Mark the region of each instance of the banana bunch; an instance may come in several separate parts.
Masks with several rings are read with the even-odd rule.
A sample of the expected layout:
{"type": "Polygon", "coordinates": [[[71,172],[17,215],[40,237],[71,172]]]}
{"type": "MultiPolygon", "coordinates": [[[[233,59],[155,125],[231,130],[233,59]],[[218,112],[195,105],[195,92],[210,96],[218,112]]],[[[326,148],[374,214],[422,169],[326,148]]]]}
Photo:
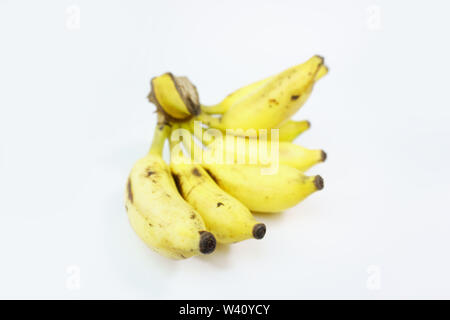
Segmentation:
{"type": "Polygon", "coordinates": [[[196,87],[185,77],[177,77],[168,72],[152,79],[149,100],[157,106],[158,118],[153,140],[148,154],[136,162],[129,175],[125,192],[125,205],[131,225],[140,238],[151,248],[165,256],[176,259],[182,259],[201,254],[208,254],[214,251],[216,243],[229,244],[253,238],[262,239],[266,232],[266,226],[254,218],[251,212],[278,212],[290,208],[324,186],[323,180],[319,175],[309,176],[305,171],[326,159],[326,153],[320,149],[309,149],[293,143],[294,139],[310,127],[308,120],[296,121],[289,118],[305,103],[311,93],[315,82],[329,72],[322,57],[314,56],[304,63],[290,68],[280,73],[238,89],[216,105],[209,106],[201,105],[196,87]],[[166,139],[170,142],[170,163],[166,163],[161,156],[166,139]]]}

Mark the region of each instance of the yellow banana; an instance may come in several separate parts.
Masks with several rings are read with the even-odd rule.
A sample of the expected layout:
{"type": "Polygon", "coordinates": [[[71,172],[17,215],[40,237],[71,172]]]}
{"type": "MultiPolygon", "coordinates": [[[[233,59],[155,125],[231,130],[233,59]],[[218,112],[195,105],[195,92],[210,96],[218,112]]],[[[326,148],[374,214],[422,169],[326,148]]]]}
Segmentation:
{"type": "Polygon", "coordinates": [[[237,90],[230,94],[222,101],[219,104],[211,106],[201,106],[202,111],[209,114],[222,114],[226,112],[233,104],[238,103],[243,99],[255,93],[271,80],[274,76],[261,80],[260,80],[249,85],[243,87],[237,90]]]}
{"type": "Polygon", "coordinates": [[[305,171],[317,164],[326,160],[327,154],[323,150],[319,149],[308,149],[304,147],[288,142],[279,142],[279,163],[285,165],[293,167],[301,171],[305,171]]]}
{"type": "Polygon", "coordinates": [[[151,81],[151,91],[148,97],[150,101],[156,105],[157,109],[168,117],[177,120],[189,118],[192,115],[196,115],[200,112],[200,107],[198,93],[194,85],[185,77],[175,77],[170,73],[166,73],[160,76],[154,77],[151,81]]]}
{"type": "MultiPolygon", "coordinates": [[[[223,100],[218,104],[211,106],[201,106],[202,111],[209,114],[222,114],[226,112],[232,105],[240,103],[244,99],[251,95],[255,94],[260,90],[267,84],[277,76],[272,76],[261,80],[260,80],[249,85],[243,87],[237,90],[230,94],[223,100]]],[[[328,68],[324,65],[322,65],[316,75],[315,80],[316,82],[321,78],[328,73],[328,68]]]]}
{"type": "Polygon", "coordinates": [[[223,130],[230,129],[241,129],[245,130],[252,129],[266,129],[275,128],[281,125],[297,111],[307,99],[312,90],[317,75],[323,63],[323,58],[319,56],[314,56],[305,63],[287,70],[274,77],[255,94],[249,96],[232,105],[221,117],[217,118],[203,112],[196,117],[211,127],[223,130]]]}
{"type": "Polygon", "coordinates": [[[195,158],[214,180],[218,186],[241,202],[251,211],[264,212],[279,212],[295,205],[316,191],[322,189],[324,185],[322,177],[318,175],[314,176],[306,176],[298,169],[285,165],[278,165],[275,172],[264,174],[266,166],[258,165],[236,164],[223,164],[206,161],[196,158],[203,155],[201,148],[196,144],[188,130],[183,130],[189,137],[183,137],[183,142],[190,153],[195,158]]]}
{"type": "Polygon", "coordinates": [[[181,197],[171,176],[170,169],[161,156],[162,149],[169,130],[166,125],[158,125],[155,131],[154,139],[149,153],[144,157],[136,162],[131,171],[128,180],[125,194],[126,208],[131,225],[140,238],[151,248],[165,256],[176,259],[187,258],[201,253],[208,254],[215,250],[216,242],[215,237],[207,231],[201,216],[181,197]]]}
{"type": "Polygon", "coordinates": [[[202,163],[203,166],[220,187],[234,197],[239,200],[252,211],[263,212],[279,212],[295,205],[314,192],[323,188],[323,179],[319,176],[307,176],[297,169],[283,165],[279,165],[276,174],[262,174],[262,167],[257,165],[226,165],[202,163]]]}
{"type": "Polygon", "coordinates": [[[266,226],[262,223],[257,222],[250,212],[243,204],[220,188],[210,177],[200,165],[190,163],[189,159],[176,154],[175,148],[172,146],[171,162],[170,166],[174,177],[178,187],[185,200],[197,210],[203,219],[207,227],[215,236],[218,242],[223,243],[235,243],[249,238],[262,239],[266,232],[266,226]]]}
{"type": "Polygon", "coordinates": [[[285,122],[279,127],[279,140],[282,141],[291,142],[299,135],[310,128],[310,122],[306,120],[301,121],[289,120],[285,122]]]}
{"type": "MultiPolygon", "coordinates": [[[[292,142],[297,137],[304,132],[310,128],[311,126],[310,122],[307,120],[298,121],[294,120],[288,120],[281,125],[277,128],[272,129],[278,129],[278,140],[281,141],[292,142]]],[[[246,133],[232,130],[228,133],[238,136],[246,133]]],[[[194,126],[194,122],[195,118],[193,118],[188,122],[192,132],[194,126]]],[[[267,129],[267,135],[268,139],[271,139],[272,132],[271,129],[267,129]]],[[[260,131],[257,131],[256,134],[259,138],[260,134],[260,131]]]]}
{"type": "Polygon", "coordinates": [[[326,160],[327,155],[322,149],[310,149],[288,142],[282,142],[275,143],[268,139],[264,140],[230,135],[226,136],[221,135],[214,139],[208,136],[208,131],[202,133],[197,129],[183,122],[182,127],[193,132],[196,137],[204,143],[207,147],[203,154],[207,153],[208,159],[216,159],[221,162],[232,161],[235,163],[246,164],[273,165],[278,163],[284,165],[288,165],[301,171],[305,171],[317,164],[326,160]]]}

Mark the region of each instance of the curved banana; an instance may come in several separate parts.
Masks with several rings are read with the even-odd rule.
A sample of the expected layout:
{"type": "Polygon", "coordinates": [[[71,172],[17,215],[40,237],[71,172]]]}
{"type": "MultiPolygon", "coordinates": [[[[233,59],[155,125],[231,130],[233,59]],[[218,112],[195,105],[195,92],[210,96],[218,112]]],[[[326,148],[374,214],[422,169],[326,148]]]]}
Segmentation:
{"type": "Polygon", "coordinates": [[[250,95],[255,93],[271,80],[274,76],[261,80],[260,80],[249,85],[243,87],[237,90],[230,94],[223,100],[218,104],[211,106],[207,106],[201,105],[201,110],[206,113],[211,114],[222,114],[226,112],[233,104],[237,103],[250,95]]]}
{"type": "Polygon", "coordinates": [[[171,155],[171,162],[170,166],[174,177],[178,187],[185,200],[197,210],[203,219],[207,227],[215,236],[218,242],[223,243],[233,243],[252,238],[258,239],[262,239],[266,232],[266,226],[262,223],[257,222],[250,212],[243,204],[220,188],[200,165],[190,163],[189,159],[176,155],[174,150],[171,155]]]}
{"type": "Polygon", "coordinates": [[[150,101],[156,105],[157,109],[171,119],[186,119],[193,115],[197,115],[200,111],[200,107],[198,93],[194,85],[185,77],[175,77],[172,73],[168,72],[151,80],[151,91],[148,97],[150,101]]]}
{"type": "Polygon", "coordinates": [[[232,105],[221,117],[217,118],[203,112],[196,117],[211,127],[223,130],[230,129],[241,129],[245,130],[252,129],[266,129],[275,128],[281,125],[289,118],[304,104],[312,90],[313,86],[315,82],[315,78],[323,64],[323,58],[319,56],[314,56],[305,63],[287,70],[274,77],[256,93],[249,96],[232,105]]]}
{"type": "Polygon", "coordinates": [[[206,231],[205,225],[200,215],[181,197],[171,176],[170,169],[161,156],[162,149],[169,130],[165,125],[158,125],[155,131],[155,136],[149,153],[135,163],[130,173],[125,194],[126,208],[131,225],[140,238],[150,247],[161,254],[170,258],[179,259],[187,258],[201,253],[206,254],[213,252],[216,245],[215,237],[211,233],[206,231]]]}
{"type": "Polygon", "coordinates": [[[310,149],[288,142],[279,142],[279,163],[285,165],[293,167],[301,171],[305,171],[317,164],[325,161],[327,157],[326,152],[320,149],[310,149]]]}
{"type": "MultiPolygon", "coordinates": [[[[211,106],[206,106],[202,105],[201,108],[202,111],[209,114],[222,114],[226,112],[232,105],[240,103],[244,99],[251,95],[255,94],[260,90],[267,84],[277,76],[272,76],[253,83],[243,87],[237,90],[230,94],[218,104],[211,106]]],[[[321,78],[328,73],[328,68],[324,65],[322,65],[316,75],[315,80],[316,82],[321,78]]],[[[296,68],[295,66],[291,68],[296,68]]]]}
{"type": "Polygon", "coordinates": [[[241,202],[251,211],[264,212],[279,212],[295,205],[316,191],[323,189],[324,183],[322,177],[318,175],[314,176],[306,176],[298,169],[285,165],[278,165],[276,172],[269,174],[263,174],[264,169],[268,169],[266,166],[241,164],[221,164],[211,161],[203,161],[203,158],[197,158],[196,155],[204,156],[204,151],[193,141],[193,137],[188,130],[183,130],[188,136],[184,136],[182,140],[192,157],[197,160],[217,184],[222,189],[241,202]]]}
{"type": "Polygon", "coordinates": [[[299,135],[310,128],[310,122],[306,120],[298,121],[293,120],[289,120],[285,122],[278,128],[279,130],[279,140],[282,141],[291,142],[299,135]]]}
{"type": "Polygon", "coordinates": [[[263,212],[279,212],[295,205],[316,191],[323,189],[323,180],[319,175],[313,176],[307,176],[297,169],[284,165],[279,165],[276,173],[265,175],[261,174],[262,167],[257,165],[226,165],[201,163],[202,165],[221,188],[240,201],[252,211],[263,212]]]}

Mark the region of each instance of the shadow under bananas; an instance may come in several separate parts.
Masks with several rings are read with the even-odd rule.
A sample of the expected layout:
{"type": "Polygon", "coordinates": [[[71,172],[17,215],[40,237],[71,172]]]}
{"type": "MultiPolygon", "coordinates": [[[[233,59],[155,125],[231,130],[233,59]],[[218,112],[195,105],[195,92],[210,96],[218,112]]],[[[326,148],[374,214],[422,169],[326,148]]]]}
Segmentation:
{"type": "Polygon", "coordinates": [[[215,251],[210,255],[202,255],[194,257],[194,259],[197,259],[209,265],[219,269],[228,269],[230,265],[231,262],[230,257],[231,257],[230,253],[231,249],[230,244],[223,244],[217,243],[215,251]]]}
{"type": "MultiPolygon", "coordinates": [[[[268,227],[267,235],[270,235],[270,231],[272,230],[271,226],[276,227],[279,223],[280,225],[284,222],[281,222],[286,219],[286,212],[281,211],[279,212],[270,213],[264,212],[258,212],[252,211],[252,213],[256,219],[265,223],[268,227]]],[[[262,239],[263,242],[266,239],[262,239]]]]}

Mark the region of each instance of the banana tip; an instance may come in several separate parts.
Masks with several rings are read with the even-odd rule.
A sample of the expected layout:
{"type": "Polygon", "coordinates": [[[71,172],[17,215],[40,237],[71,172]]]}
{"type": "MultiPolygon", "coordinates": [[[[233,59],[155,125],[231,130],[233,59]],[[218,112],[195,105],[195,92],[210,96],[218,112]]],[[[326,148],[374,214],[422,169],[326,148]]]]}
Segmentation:
{"type": "Polygon", "coordinates": [[[201,237],[200,235],[199,249],[202,254],[209,254],[213,252],[215,250],[216,246],[216,240],[213,234],[209,232],[205,231],[201,231],[200,233],[201,237]]]}
{"type": "Polygon", "coordinates": [[[324,58],[322,55],[316,54],[315,57],[318,57],[316,58],[320,59],[321,63],[323,64],[325,59],[324,58]]]}
{"type": "Polygon", "coordinates": [[[266,227],[265,224],[261,223],[257,223],[253,228],[253,232],[252,230],[253,236],[254,238],[260,240],[258,239],[262,239],[265,235],[266,231],[266,227]]]}
{"type": "Polygon", "coordinates": [[[307,125],[308,130],[310,127],[311,129],[311,122],[309,120],[305,120],[307,125]]]}
{"type": "Polygon", "coordinates": [[[316,175],[313,182],[317,190],[322,190],[324,186],[324,182],[322,177],[320,175],[316,175]]]}
{"type": "Polygon", "coordinates": [[[323,162],[327,159],[327,155],[325,151],[323,150],[321,150],[321,161],[323,162]]]}

